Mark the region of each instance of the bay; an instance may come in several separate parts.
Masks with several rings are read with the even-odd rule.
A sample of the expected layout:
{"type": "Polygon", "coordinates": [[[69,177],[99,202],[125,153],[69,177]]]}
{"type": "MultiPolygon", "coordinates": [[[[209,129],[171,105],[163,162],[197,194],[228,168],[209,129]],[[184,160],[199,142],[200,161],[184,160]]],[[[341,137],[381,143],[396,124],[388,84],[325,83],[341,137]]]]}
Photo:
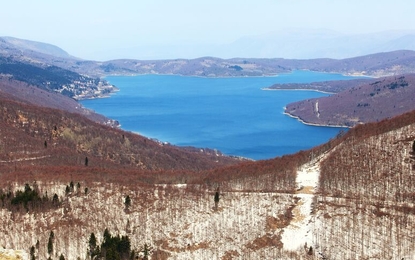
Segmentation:
{"type": "Polygon", "coordinates": [[[291,102],[311,98],[327,96],[328,94],[313,91],[291,90],[266,91],[261,89],[277,83],[303,83],[332,80],[345,80],[353,78],[337,74],[331,74],[306,71],[296,71],[289,74],[283,74],[272,77],[209,78],[168,75],[112,76],[105,78],[121,90],[107,98],[87,100],[81,101],[82,105],[108,117],[119,121],[122,129],[138,133],[145,136],[180,146],[189,146],[216,149],[226,154],[245,157],[257,160],[271,158],[304,150],[323,143],[335,136],[344,128],[323,127],[306,125],[284,114],[284,106],[291,102]]]}

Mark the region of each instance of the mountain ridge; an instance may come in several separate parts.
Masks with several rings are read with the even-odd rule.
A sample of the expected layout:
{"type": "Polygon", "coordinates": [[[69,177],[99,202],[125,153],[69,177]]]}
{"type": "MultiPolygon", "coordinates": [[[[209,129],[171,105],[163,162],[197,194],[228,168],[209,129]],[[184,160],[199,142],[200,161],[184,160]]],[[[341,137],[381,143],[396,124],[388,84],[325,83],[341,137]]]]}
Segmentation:
{"type": "MultiPolygon", "coordinates": [[[[285,112],[292,116],[300,119],[308,124],[343,126],[350,127],[359,124],[377,121],[387,118],[393,117],[415,109],[415,74],[402,74],[404,75],[367,80],[357,80],[348,85],[348,82],[340,82],[344,85],[348,87],[344,90],[327,97],[304,100],[288,104],[285,109],[285,112]]],[[[325,83],[330,85],[323,88],[327,90],[333,83],[325,83]]],[[[319,83],[314,84],[319,86],[319,83]]]]}
{"type": "Polygon", "coordinates": [[[6,44],[6,46],[2,46],[2,48],[15,48],[20,49],[23,51],[21,52],[29,51],[41,53],[52,56],[56,57],[67,58],[75,58],[62,49],[54,45],[46,43],[28,40],[25,40],[13,37],[7,36],[4,36],[0,37],[0,42],[2,42],[2,44],[6,44]]]}
{"type": "MultiPolygon", "coordinates": [[[[33,50],[23,53],[18,46],[9,44],[4,47],[4,39],[0,44],[0,55],[16,62],[25,62],[34,65],[51,65],[92,77],[102,77],[110,75],[168,74],[175,74],[187,76],[220,77],[257,76],[275,75],[279,73],[288,73],[294,70],[312,70],[324,72],[372,76],[376,77],[415,72],[415,51],[406,50],[385,52],[344,59],[333,59],[325,58],[307,59],[261,58],[237,58],[225,59],[210,57],[205,57],[190,59],[146,60],[122,59],[106,61],[91,61],[78,59],[71,56],[67,57],[56,57],[33,50]]],[[[27,40],[18,40],[22,42],[27,40]]]]}
{"type": "Polygon", "coordinates": [[[195,43],[187,43],[166,45],[162,43],[150,45],[140,45],[117,48],[93,54],[96,60],[112,60],[120,58],[133,58],[139,60],[157,60],[183,58],[184,59],[192,59],[207,56],[220,57],[224,59],[229,59],[237,57],[265,58],[305,59],[328,58],[343,59],[353,57],[367,55],[372,53],[396,51],[402,49],[415,50],[414,42],[409,39],[413,39],[415,32],[411,30],[384,31],[369,33],[360,33],[356,34],[348,33],[342,33],[331,30],[323,29],[290,28],[256,35],[247,35],[229,42],[221,44],[195,43]]]}

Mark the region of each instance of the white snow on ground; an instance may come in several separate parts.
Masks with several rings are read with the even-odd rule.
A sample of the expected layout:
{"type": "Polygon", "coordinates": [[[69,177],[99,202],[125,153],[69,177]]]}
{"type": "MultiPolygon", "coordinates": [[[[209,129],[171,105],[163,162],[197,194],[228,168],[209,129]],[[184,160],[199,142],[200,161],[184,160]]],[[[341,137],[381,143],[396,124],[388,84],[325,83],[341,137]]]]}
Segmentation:
{"type": "Polygon", "coordinates": [[[16,259],[28,260],[29,258],[28,254],[25,252],[21,250],[3,249],[5,248],[0,247],[0,259],[12,260],[16,259]]]}
{"type": "Polygon", "coordinates": [[[299,199],[296,205],[293,209],[293,218],[290,224],[283,231],[281,240],[285,250],[294,251],[303,248],[306,243],[308,247],[313,246],[312,239],[313,238],[310,227],[313,217],[311,213],[312,211],[312,202],[318,186],[320,169],[319,164],[324,155],[303,166],[298,170],[296,180],[298,189],[295,196],[299,199]]]}

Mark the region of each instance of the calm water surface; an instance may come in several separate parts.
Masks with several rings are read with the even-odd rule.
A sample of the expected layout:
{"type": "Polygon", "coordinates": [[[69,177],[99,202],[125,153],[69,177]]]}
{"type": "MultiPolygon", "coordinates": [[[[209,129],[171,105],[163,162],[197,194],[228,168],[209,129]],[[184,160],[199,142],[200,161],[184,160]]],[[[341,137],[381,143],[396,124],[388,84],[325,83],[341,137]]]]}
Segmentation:
{"type": "Polygon", "coordinates": [[[212,78],[189,77],[168,75],[114,76],[105,78],[112,84],[116,85],[121,90],[109,98],[81,101],[83,105],[120,122],[123,129],[139,133],[145,136],[181,146],[190,146],[217,149],[226,154],[246,157],[254,159],[266,159],[307,149],[325,142],[337,134],[342,128],[320,127],[304,125],[298,121],[283,114],[283,107],[290,102],[328,95],[312,91],[266,91],[260,89],[276,83],[301,83],[319,81],[346,79],[351,78],[336,74],[329,74],[304,71],[297,71],[291,74],[285,74],[272,77],[212,78]]]}

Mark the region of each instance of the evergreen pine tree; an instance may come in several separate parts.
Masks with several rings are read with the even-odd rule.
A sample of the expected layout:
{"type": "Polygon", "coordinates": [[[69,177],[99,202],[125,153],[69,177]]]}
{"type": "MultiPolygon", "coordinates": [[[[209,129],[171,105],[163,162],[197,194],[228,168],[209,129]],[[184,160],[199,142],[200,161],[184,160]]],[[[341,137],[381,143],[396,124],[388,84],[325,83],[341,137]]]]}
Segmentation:
{"type": "Polygon", "coordinates": [[[215,193],[214,198],[215,206],[215,210],[217,210],[218,205],[220,197],[219,191],[219,187],[218,187],[215,193]]]}
{"type": "Polygon", "coordinates": [[[30,258],[31,260],[35,260],[36,259],[35,256],[35,248],[33,245],[30,249],[30,258]]]}
{"type": "Polygon", "coordinates": [[[58,206],[59,204],[59,198],[57,194],[55,193],[52,199],[52,203],[54,206],[58,206]]]}
{"type": "Polygon", "coordinates": [[[126,208],[128,209],[131,205],[131,199],[128,194],[125,199],[125,202],[124,203],[126,208]]]}
{"type": "Polygon", "coordinates": [[[94,233],[91,233],[89,240],[89,253],[91,257],[91,260],[96,253],[96,245],[97,241],[95,236],[94,233]]]}
{"type": "Polygon", "coordinates": [[[65,193],[66,195],[69,194],[69,193],[71,190],[69,186],[67,185],[65,189],[65,193]]]}
{"type": "Polygon", "coordinates": [[[51,230],[48,242],[48,252],[50,256],[53,252],[53,246],[54,236],[54,232],[52,231],[51,230]]]}

